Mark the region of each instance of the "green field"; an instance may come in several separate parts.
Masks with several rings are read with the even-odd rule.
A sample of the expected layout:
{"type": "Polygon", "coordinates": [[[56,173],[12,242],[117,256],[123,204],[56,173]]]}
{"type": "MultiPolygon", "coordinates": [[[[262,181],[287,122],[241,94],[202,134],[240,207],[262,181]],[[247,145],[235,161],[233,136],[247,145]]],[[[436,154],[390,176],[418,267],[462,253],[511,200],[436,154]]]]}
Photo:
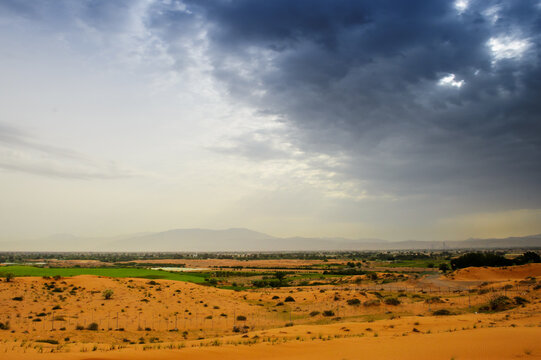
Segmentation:
{"type": "Polygon", "coordinates": [[[450,265],[450,262],[446,260],[419,259],[418,259],[413,260],[404,260],[382,261],[378,261],[374,262],[373,266],[386,267],[406,267],[425,268],[429,268],[429,264],[433,264],[433,268],[438,269],[439,265],[443,263],[450,265]]]}
{"type": "Polygon", "coordinates": [[[94,275],[98,276],[126,278],[130,277],[135,278],[158,279],[174,280],[197,283],[204,283],[206,275],[199,273],[177,273],[158,270],[154,270],[137,268],[47,268],[28,266],[13,265],[0,267],[0,276],[4,276],[9,273],[13,274],[15,277],[28,276],[55,276],[68,277],[80,275],[94,275]]]}

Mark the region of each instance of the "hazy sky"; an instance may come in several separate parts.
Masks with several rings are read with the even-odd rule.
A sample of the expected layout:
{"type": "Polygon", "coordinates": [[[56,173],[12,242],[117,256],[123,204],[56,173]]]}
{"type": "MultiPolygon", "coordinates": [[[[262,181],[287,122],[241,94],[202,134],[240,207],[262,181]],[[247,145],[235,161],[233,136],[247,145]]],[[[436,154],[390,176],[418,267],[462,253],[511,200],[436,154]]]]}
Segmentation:
{"type": "Polygon", "coordinates": [[[402,1],[233,0],[139,1],[72,1],[0,0],[0,240],[39,237],[57,233],[102,236],[191,227],[214,228],[245,227],[279,236],[329,236],[436,240],[541,233],[541,1],[402,1]]]}

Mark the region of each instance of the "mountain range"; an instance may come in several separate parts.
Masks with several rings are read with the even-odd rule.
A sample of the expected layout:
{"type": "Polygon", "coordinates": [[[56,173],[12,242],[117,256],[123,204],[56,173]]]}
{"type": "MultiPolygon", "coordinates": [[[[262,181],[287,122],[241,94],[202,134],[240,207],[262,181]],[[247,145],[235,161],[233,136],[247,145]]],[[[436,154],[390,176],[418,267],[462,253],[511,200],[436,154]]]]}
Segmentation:
{"type": "Polygon", "coordinates": [[[0,242],[0,251],[129,251],[150,252],[154,251],[167,252],[213,252],[236,251],[297,251],[366,250],[422,250],[467,249],[515,248],[530,248],[541,247],[541,234],[519,237],[483,239],[470,239],[458,241],[420,241],[416,240],[396,241],[389,241],[378,239],[313,238],[299,237],[281,238],[243,228],[232,228],[223,230],[195,229],[176,229],[160,232],[141,233],[110,238],[100,238],[82,237],[69,234],[59,234],[40,239],[25,241],[0,242]]]}

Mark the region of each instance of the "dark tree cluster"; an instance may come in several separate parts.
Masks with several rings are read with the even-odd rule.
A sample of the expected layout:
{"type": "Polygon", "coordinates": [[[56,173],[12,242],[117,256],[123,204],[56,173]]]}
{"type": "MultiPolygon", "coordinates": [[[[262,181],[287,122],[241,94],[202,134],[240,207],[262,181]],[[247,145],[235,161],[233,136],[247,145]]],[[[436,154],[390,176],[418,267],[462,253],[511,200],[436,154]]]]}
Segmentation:
{"type": "Polygon", "coordinates": [[[491,253],[484,253],[478,252],[465,254],[457,258],[451,260],[451,266],[453,270],[469,267],[481,267],[485,266],[492,267],[519,265],[530,263],[537,263],[541,262],[541,257],[536,252],[529,251],[524,253],[524,254],[513,259],[509,259],[499,254],[491,253]]]}

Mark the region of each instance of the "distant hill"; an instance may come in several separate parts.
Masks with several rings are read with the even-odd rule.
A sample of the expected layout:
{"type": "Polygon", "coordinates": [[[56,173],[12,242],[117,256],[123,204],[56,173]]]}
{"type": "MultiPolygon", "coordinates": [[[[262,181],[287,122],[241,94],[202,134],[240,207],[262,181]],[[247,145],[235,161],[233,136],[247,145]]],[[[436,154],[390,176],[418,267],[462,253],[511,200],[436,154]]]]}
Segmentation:
{"type": "Polygon", "coordinates": [[[160,232],[135,234],[127,236],[108,238],[98,238],[82,237],[66,234],[60,234],[37,240],[29,241],[15,241],[0,243],[0,251],[133,251],[206,252],[229,251],[309,251],[356,250],[360,251],[381,250],[428,250],[461,249],[522,248],[541,248],[541,234],[521,237],[513,237],[498,239],[471,239],[460,241],[425,241],[411,240],[394,242],[377,239],[311,238],[299,237],[281,238],[243,228],[233,228],[222,230],[196,229],[176,229],[160,232]]]}
{"type": "Polygon", "coordinates": [[[241,228],[234,228],[223,230],[193,229],[177,229],[118,240],[110,243],[105,246],[115,251],[120,250],[154,251],[192,251],[216,251],[239,250],[253,250],[260,245],[266,247],[280,239],[263,233],[241,228]]]}

